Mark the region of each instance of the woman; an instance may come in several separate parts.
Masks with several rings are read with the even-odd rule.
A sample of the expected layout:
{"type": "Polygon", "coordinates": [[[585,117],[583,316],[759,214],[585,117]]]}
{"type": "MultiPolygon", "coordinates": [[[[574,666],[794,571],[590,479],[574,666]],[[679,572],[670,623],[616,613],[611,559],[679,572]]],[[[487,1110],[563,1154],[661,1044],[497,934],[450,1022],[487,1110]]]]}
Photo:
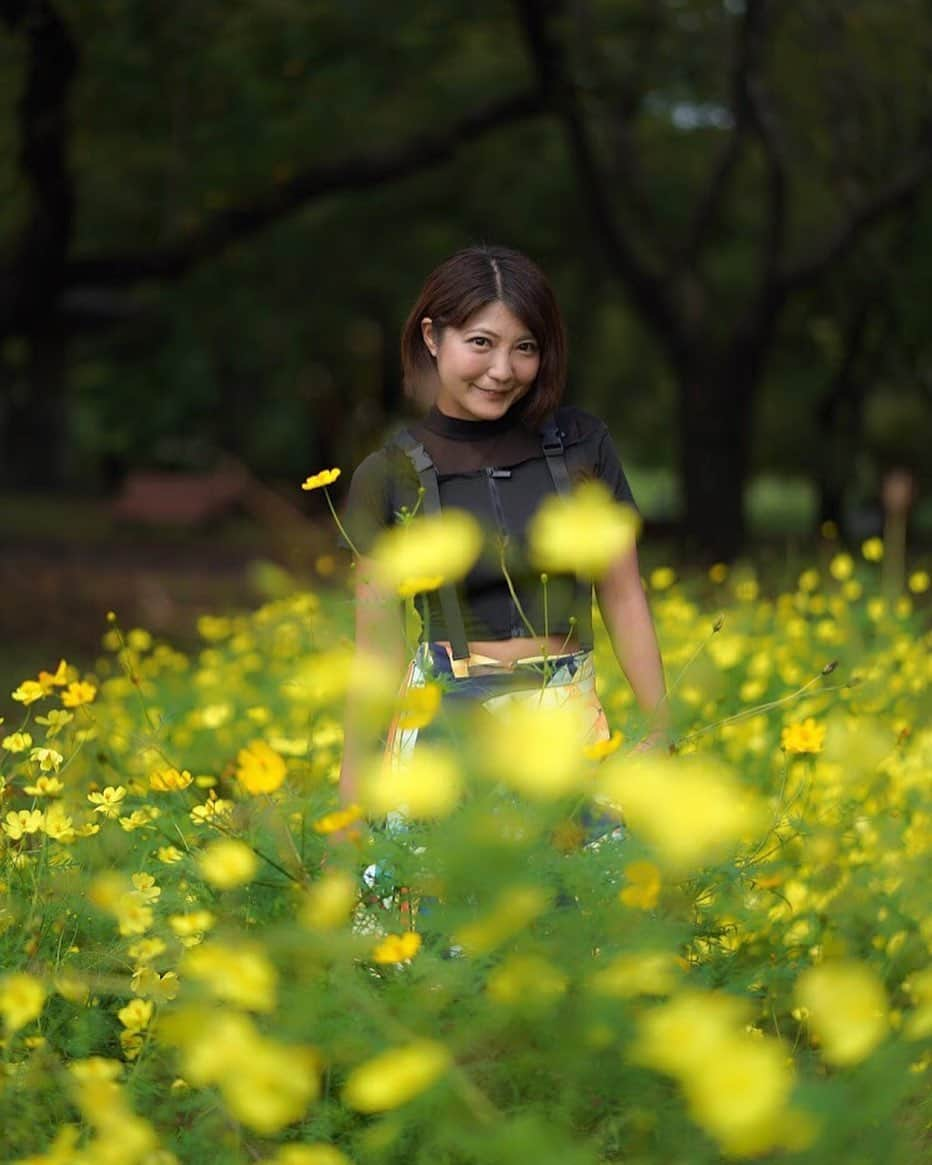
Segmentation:
{"type": "MultiPolygon", "coordinates": [[[[405,687],[436,677],[444,682],[442,711],[462,702],[485,703],[504,693],[541,689],[579,704],[588,713],[587,741],[603,740],[610,734],[595,689],[592,664],[591,585],[567,573],[543,577],[529,565],[525,552],[526,529],[542,498],[553,491],[567,492],[584,478],[600,478],[616,500],[633,506],[632,494],[605,424],[579,409],[560,407],[567,372],[564,324],[553,291],[540,269],[521,253],[501,247],[476,246],[454,254],[429,276],[404,326],[401,349],[406,394],[430,408],[426,415],[362,462],[353,476],[343,519],[353,543],[360,551],[356,612],[357,648],[384,656],[401,675],[406,661],[397,596],[378,587],[365,555],[377,535],[404,506],[428,512],[450,506],[469,510],[490,534],[485,552],[460,585],[427,592],[424,625],[429,636],[408,663],[405,687]]],[[[640,748],[653,747],[664,739],[669,723],[660,655],[633,545],[612,563],[595,589],[616,656],[651,727],[640,748]]],[[[359,766],[367,747],[358,709],[347,707],[346,740],[340,787],[345,802],[356,800],[359,766]]],[[[390,730],[387,749],[396,759],[415,744],[416,733],[390,730]]]]}

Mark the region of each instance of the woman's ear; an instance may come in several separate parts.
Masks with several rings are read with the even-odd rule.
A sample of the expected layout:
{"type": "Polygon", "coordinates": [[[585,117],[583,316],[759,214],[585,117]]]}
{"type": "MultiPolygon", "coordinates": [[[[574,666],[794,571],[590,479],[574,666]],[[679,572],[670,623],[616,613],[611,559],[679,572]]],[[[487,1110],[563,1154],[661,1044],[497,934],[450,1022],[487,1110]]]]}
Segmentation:
{"type": "Polygon", "coordinates": [[[437,346],[434,335],[433,324],[430,317],[424,317],[421,321],[421,329],[422,335],[425,345],[432,356],[436,358],[437,352],[437,346]]]}

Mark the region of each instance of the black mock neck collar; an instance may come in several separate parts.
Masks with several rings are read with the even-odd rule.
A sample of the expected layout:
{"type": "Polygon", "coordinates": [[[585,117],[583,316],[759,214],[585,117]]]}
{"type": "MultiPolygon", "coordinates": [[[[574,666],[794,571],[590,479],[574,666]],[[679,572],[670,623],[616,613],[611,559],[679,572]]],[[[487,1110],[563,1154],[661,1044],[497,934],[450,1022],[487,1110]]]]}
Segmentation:
{"type": "Polygon", "coordinates": [[[438,435],[456,440],[472,441],[490,438],[510,430],[519,423],[519,416],[513,405],[502,417],[489,420],[472,420],[452,417],[442,412],[434,405],[422,420],[425,428],[438,435]]]}

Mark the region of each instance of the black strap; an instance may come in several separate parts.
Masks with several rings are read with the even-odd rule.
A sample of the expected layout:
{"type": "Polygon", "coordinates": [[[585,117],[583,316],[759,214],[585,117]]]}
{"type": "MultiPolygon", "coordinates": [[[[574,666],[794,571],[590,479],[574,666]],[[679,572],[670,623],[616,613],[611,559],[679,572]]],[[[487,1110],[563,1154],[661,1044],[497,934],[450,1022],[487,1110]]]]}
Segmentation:
{"type": "MultiPolygon", "coordinates": [[[[406,429],[400,429],[391,441],[408,456],[414,467],[424,491],[423,504],[425,513],[440,514],[441,507],[436,469],[424,446],[406,429]]],[[[566,496],[572,492],[572,486],[566,462],[562,435],[554,418],[550,417],[540,430],[542,449],[557,493],[566,496]]],[[[468,659],[469,653],[461,607],[455,588],[449,584],[439,588],[439,599],[453,650],[454,661],[468,659]]],[[[581,642],[585,645],[591,642],[591,586],[578,582],[577,587],[581,620],[577,630],[581,642]]],[[[463,665],[454,665],[454,675],[463,665]]]]}
{"type": "MultiPolygon", "coordinates": [[[[425,448],[404,428],[394,436],[393,443],[402,449],[412,462],[424,491],[423,505],[425,514],[441,514],[441,506],[436,468],[425,448]]],[[[467,660],[470,655],[461,606],[453,584],[447,584],[439,588],[438,594],[452,649],[454,661],[467,660]]],[[[463,668],[453,663],[454,676],[463,668]]]]}
{"type": "MultiPolygon", "coordinates": [[[[562,434],[557,425],[555,419],[552,415],[541,428],[542,447],[557,494],[567,496],[573,491],[566,462],[562,434]]],[[[576,586],[577,606],[579,613],[579,620],[576,630],[581,644],[585,647],[591,646],[593,636],[591,611],[592,603],[592,585],[577,578],[576,586]]]]}

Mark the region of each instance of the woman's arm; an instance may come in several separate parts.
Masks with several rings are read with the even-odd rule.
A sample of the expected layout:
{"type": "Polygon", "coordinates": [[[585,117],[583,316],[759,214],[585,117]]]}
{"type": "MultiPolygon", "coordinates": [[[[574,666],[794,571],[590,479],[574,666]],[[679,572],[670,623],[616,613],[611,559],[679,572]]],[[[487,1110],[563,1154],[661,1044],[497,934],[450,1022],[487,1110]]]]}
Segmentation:
{"type": "Polygon", "coordinates": [[[596,587],[599,606],[618,661],[648,722],[648,740],[653,742],[671,735],[671,721],[660,652],[650,610],[641,580],[636,547],[632,546],[630,550],[619,556],[596,587]]]}
{"type": "MultiPolygon", "coordinates": [[[[356,564],[355,607],[355,669],[374,668],[385,675],[395,677],[400,683],[406,660],[399,601],[393,593],[377,583],[371,559],[360,557],[356,564]]],[[[376,751],[386,726],[373,713],[372,705],[361,693],[359,684],[352,684],[346,700],[344,719],[344,746],[339,785],[340,798],[347,805],[357,799],[360,766],[376,751]]],[[[382,679],[380,675],[375,677],[376,684],[382,679]]]]}

